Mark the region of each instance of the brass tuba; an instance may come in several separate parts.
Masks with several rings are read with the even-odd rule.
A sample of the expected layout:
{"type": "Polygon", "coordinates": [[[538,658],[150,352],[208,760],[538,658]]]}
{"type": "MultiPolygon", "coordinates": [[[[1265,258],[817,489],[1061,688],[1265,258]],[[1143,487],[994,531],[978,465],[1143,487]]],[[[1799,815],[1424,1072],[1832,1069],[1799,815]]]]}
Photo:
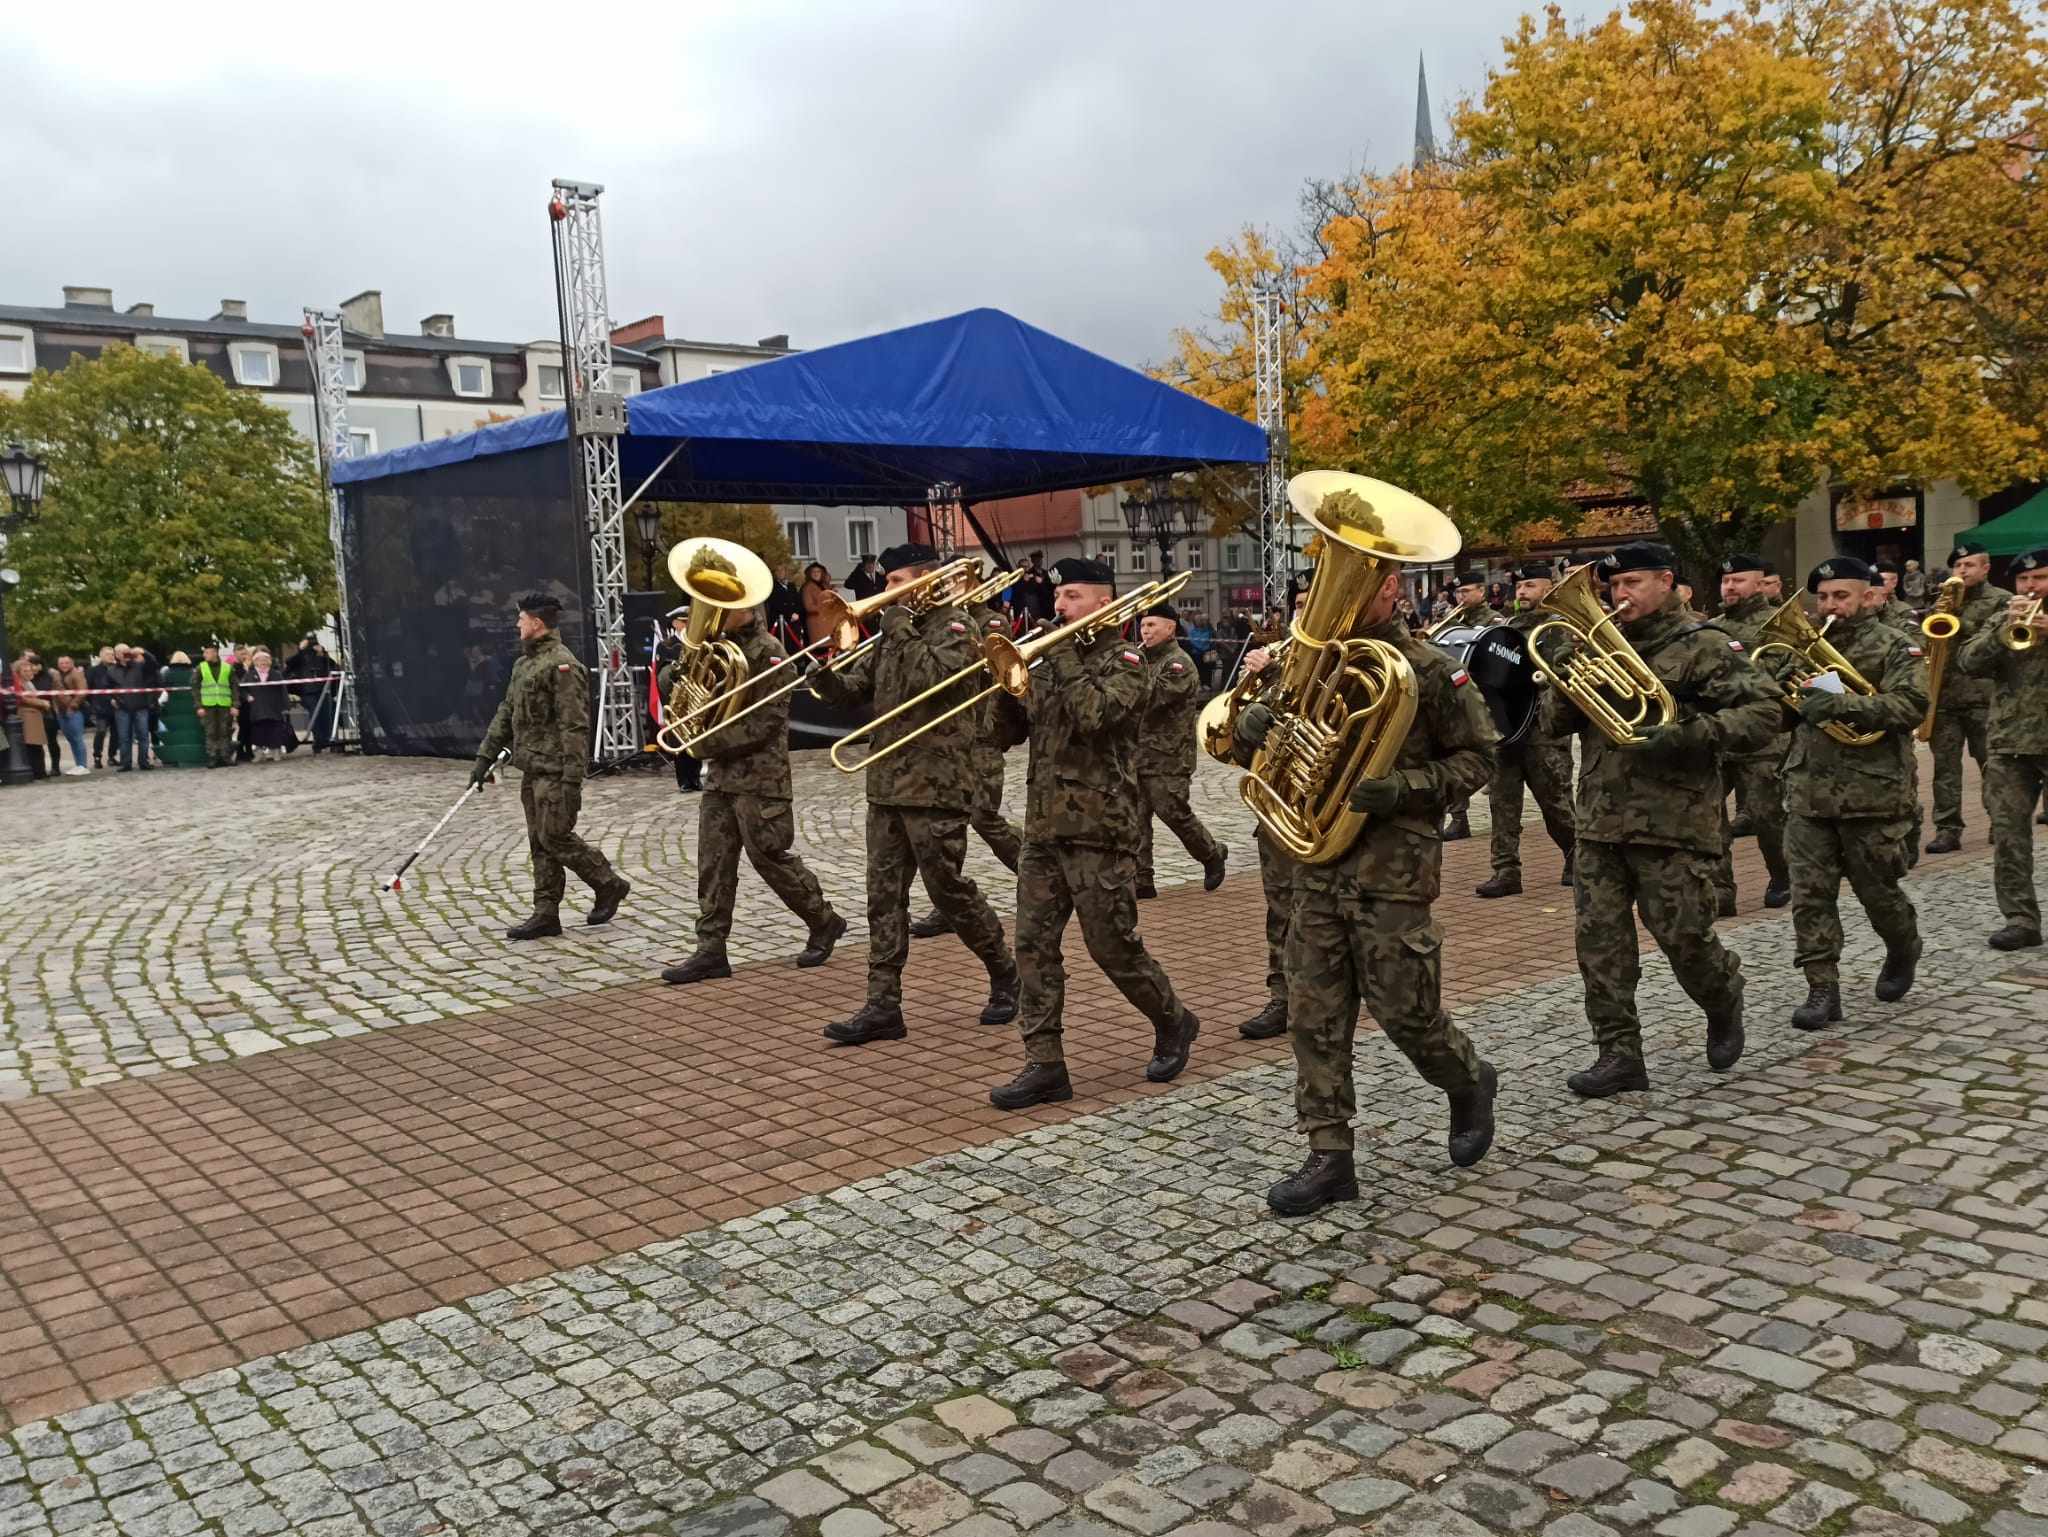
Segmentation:
{"type": "MultiPolygon", "coordinates": [[[[1804,610],[1800,597],[1794,596],[1759,626],[1760,643],[1749,654],[1749,661],[1762,668],[1765,654],[1782,650],[1796,659],[1800,666],[1787,674],[1781,684],[1786,707],[1796,711],[1805,681],[1819,672],[1834,671],[1851,692],[1868,697],[1876,694],[1876,688],[1826,638],[1826,631],[1833,623],[1833,617],[1816,627],[1804,610]]],[[[1829,721],[1821,728],[1825,734],[1846,747],[1866,747],[1876,744],[1885,735],[1882,731],[1860,732],[1840,721],[1829,721]]]]}
{"type": "Polygon", "coordinates": [[[1620,632],[1616,616],[1602,608],[1593,587],[1591,562],[1572,569],[1534,611],[1558,616],[1534,627],[1527,636],[1527,648],[1538,668],[1537,680],[1555,685],[1611,742],[1623,747],[1640,744],[1645,726],[1671,724],[1676,718],[1676,703],[1667,688],[1620,632]],[[1541,651],[1542,637],[1558,630],[1570,637],[1570,647],[1553,660],[1541,651]]]}
{"type": "Polygon", "coordinates": [[[686,720],[695,724],[697,734],[726,722],[739,708],[740,690],[749,678],[749,663],[739,644],[726,637],[747,622],[773,589],[773,575],[762,559],[738,543],[701,535],[683,541],[672,549],[667,560],[671,577],[691,602],[676,677],[664,710],[665,723],[657,735],[656,746],[671,754],[683,752],[686,720]]]}
{"type": "Polygon", "coordinates": [[[1294,476],[1287,487],[1291,507],[1322,536],[1322,550],[1283,655],[1266,672],[1239,683],[1238,690],[1254,689],[1277,717],[1240,787],[1241,797],[1281,848],[1300,862],[1325,865],[1345,855],[1368,819],[1347,804],[1357,782],[1387,774],[1406,740],[1419,701],[1413,671],[1404,653],[1391,642],[1363,637],[1366,616],[1395,565],[1448,560],[1461,548],[1461,535],[1445,515],[1418,497],[1382,481],[1338,471],[1312,471],[1294,476]]]}

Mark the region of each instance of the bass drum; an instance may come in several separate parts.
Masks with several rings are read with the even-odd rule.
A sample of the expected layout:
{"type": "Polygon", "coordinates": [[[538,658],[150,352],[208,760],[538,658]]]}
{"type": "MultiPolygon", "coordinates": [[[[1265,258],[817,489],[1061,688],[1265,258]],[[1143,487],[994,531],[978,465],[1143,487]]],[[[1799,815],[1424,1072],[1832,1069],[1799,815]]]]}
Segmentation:
{"type": "Polygon", "coordinates": [[[1535,665],[1523,633],[1508,625],[1462,626],[1441,632],[1432,642],[1457,660],[1479,688],[1505,747],[1521,742],[1533,726],[1541,700],[1535,665]]]}

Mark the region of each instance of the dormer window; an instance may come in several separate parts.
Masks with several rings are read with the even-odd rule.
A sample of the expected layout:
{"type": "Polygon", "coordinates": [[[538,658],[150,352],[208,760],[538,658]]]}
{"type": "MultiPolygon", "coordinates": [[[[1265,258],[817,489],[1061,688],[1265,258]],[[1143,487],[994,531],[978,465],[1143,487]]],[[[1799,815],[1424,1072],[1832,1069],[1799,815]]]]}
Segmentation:
{"type": "Polygon", "coordinates": [[[229,348],[235,380],[245,387],[274,387],[278,382],[278,356],[275,348],[265,344],[234,344],[229,348]]]}
{"type": "Polygon", "coordinates": [[[491,378],[489,365],[485,359],[473,357],[451,358],[448,364],[452,388],[456,395],[471,398],[488,398],[491,393],[491,378]]]}

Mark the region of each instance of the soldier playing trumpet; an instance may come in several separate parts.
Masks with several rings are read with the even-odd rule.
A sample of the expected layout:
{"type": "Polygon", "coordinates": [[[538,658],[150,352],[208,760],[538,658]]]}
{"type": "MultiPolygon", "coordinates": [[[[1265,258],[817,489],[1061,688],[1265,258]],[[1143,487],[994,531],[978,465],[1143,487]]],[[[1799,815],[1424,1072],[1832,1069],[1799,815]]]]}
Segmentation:
{"type": "Polygon", "coordinates": [[[2034,854],[2030,818],[2048,780],[2048,621],[2043,618],[2044,599],[2048,599],[2048,548],[2018,556],[2012,571],[2019,591],[1996,623],[1983,625],[1957,656],[1958,667],[1974,677],[1992,680],[1993,704],[1987,731],[1988,760],[1983,793],[1991,821],[1996,899],[2004,922],[1986,941],[1992,948],[2006,952],[2042,944],[2040,908],[2034,885],[2034,854]]]}

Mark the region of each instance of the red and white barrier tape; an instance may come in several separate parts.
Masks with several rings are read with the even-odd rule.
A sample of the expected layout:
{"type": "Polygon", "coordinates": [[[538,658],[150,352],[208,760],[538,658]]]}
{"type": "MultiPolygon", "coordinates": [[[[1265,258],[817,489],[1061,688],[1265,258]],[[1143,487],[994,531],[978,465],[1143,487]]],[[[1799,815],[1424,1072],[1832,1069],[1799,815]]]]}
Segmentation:
{"type": "MultiPolygon", "coordinates": [[[[133,694],[152,694],[189,690],[190,684],[168,686],[160,683],[156,685],[101,689],[90,688],[77,690],[60,688],[23,690],[30,696],[47,698],[133,694]]],[[[332,674],[310,677],[236,680],[232,685],[235,689],[265,687],[299,687],[309,685],[321,685],[340,680],[341,674],[332,674]]],[[[10,687],[0,691],[11,693],[16,691],[10,687]]]]}

